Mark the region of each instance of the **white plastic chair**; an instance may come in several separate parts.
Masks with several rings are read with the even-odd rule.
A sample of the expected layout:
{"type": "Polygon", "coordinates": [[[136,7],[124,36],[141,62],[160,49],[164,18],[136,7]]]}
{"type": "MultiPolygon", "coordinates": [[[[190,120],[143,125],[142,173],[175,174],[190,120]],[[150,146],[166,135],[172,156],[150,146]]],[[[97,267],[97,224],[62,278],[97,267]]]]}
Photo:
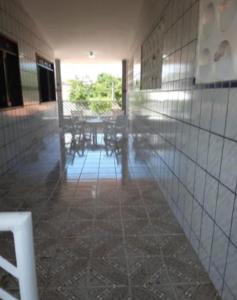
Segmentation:
{"type": "MultiPolygon", "coordinates": [[[[14,213],[10,212],[11,213],[0,213],[0,232],[12,232],[14,237],[14,242],[16,258],[17,266],[15,266],[0,255],[0,266],[19,281],[20,294],[21,300],[38,300],[37,280],[36,275],[36,270],[34,248],[33,238],[32,221],[32,216],[30,212],[18,212],[14,213]]],[[[0,299],[5,300],[17,300],[17,299],[1,288],[0,289],[0,299]]]]}

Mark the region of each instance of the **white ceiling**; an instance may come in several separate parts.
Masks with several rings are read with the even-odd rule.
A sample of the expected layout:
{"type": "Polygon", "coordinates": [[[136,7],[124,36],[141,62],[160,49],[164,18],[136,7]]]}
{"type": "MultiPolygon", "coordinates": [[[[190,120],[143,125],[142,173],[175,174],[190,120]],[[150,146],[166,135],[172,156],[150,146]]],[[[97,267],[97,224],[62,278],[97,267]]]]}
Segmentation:
{"type": "Polygon", "coordinates": [[[55,51],[56,56],[65,62],[89,63],[92,61],[88,57],[88,52],[93,50],[96,54],[96,59],[92,62],[105,63],[112,63],[120,61],[124,58],[128,58],[131,46],[133,45],[137,26],[143,5],[143,0],[50,0],[19,0],[23,6],[33,18],[55,51]]]}

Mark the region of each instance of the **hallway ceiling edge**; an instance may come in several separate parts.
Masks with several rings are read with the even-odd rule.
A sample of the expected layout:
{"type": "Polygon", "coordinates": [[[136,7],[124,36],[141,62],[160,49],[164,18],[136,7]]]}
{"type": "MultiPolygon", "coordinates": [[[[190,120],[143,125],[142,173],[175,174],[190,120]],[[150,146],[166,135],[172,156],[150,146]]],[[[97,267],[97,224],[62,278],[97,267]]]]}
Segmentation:
{"type": "Polygon", "coordinates": [[[70,63],[91,63],[92,61],[89,57],[89,52],[93,51],[96,56],[94,63],[114,63],[130,56],[130,50],[135,38],[137,26],[140,18],[144,0],[92,0],[88,1],[82,0],[71,0],[65,1],[49,0],[18,0],[23,7],[32,17],[46,38],[53,47],[55,53],[62,61],[70,63]]]}

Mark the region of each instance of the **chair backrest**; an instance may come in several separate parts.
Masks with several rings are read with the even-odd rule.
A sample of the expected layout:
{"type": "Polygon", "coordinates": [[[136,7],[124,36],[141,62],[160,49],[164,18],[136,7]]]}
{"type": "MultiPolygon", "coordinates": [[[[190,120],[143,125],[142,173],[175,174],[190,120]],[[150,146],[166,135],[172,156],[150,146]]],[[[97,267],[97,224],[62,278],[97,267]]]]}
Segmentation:
{"type": "MultiPolygon", "coordinates": [[[[38,295],[36,273],[34,247],[32,225],[32,216],[30,212],[11,212],[9,213],[0,213],[0,232],[12,232],[14,237],[14,243],[16,256],[17,266],[14,265],[1,256],[0,257],[0,267],[4,269],[19,281],[20,294],[21,300],[38,300],[38,295]]],[[[6,291],[2,288],[0,288],[0,299],[7,300],[18,300],[11,295],[6,291]]]]}
{"type": "Polygon", "coordinates": [[[72,118],[76,118],[83,119],[84,117],[84,115],[83,110],[77,110],[75,111],[71,111],[71,114],[72,118]]]}
{"type": "Polygon", "coordinates": [[[117,132],[119,133],[126,134],[128,129],[128,120],[126,116],[118,116],[116,119],[115,125],[116,127],[117,132]]]}

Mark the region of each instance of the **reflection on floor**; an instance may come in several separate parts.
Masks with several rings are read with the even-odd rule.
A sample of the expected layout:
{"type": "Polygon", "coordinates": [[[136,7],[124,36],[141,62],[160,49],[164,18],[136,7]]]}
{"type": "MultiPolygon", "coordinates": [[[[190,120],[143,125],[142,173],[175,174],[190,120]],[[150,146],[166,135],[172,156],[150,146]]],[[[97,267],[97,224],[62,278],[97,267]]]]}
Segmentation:
{"type": "MultiPolygon", "coordinates": [[[[203,300],[219,299],[214,288],[178,224],[171,213],[158,188],[154,183],[142,161],[142,156],[132,138],[119,140],[117,144],[106,148],[100,135],[97,146],[89,145],[72,145],[69,135],[62,139],[63,143],[61,156],[58,151],[59,143],[56,137],[44,142],[38,154],[13,173],[2,179],[1,186],[1,211],[31,209],[34,215],[36,252],[38,277],[41,299],[46,300],[127,299],[145,300],[160,299],[194,299],[203,300]],[[63,174],[62,182],[58,183],[58,176],[63,174]]],[[[8,258],[13,256],[11,252],[12,243],[7,235],[1,235],[2,248],[1,253],[8,258]]],[[[0,285],[17,294],[14,281],[0,271],[0,285]]]]}

